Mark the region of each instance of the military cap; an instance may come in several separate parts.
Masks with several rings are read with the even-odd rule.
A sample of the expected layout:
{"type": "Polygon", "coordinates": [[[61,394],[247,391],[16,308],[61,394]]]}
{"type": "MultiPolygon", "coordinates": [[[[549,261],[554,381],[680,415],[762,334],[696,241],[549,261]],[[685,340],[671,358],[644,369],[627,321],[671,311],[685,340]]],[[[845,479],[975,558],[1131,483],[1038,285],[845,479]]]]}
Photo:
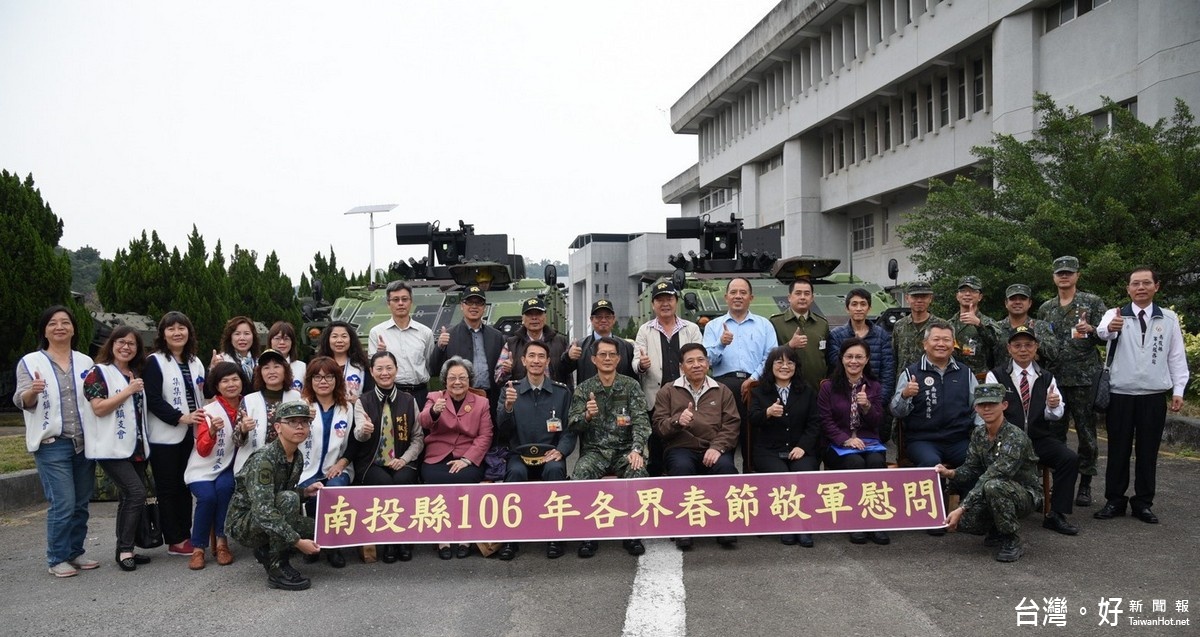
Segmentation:
{"type": "Polygon", "coordinates": [[[999,403],[1005,400],[1006,389],[1004,385],[997,383],[984,383],[976,386],[974,393],[973,404],[976,405],[983,403],[999,403]]]}
{"type": "Polygon", "coordinates": [[[1025,325],[1023,325],[1016,328],[1008,338],[1008,342],[1012,342],[1016,338],[1023,336],[1030,338],[1036,342],[1040,341],[1039,340],[1036,335],[1034,330],[1025,325]]]}
{"type": "Polygon", "coordinates": [[[1056,273],[1065,271],[1070,272],[1079,272],[1080,266],[1078,258],[1073,256],[1063,256],[1054,260],[1053,265],[1053,271],[1056,273]]]}
{"type": "Polygon", "coordinates": [[[287,419],[294,418],[302,418],[306,420],[310,419],[310,413],[309,406],[305,401],[288,401],[281,404],[275,409],[275,422],[280,422],[287,419]]]}
{"type": "Polygon", "coordinates": [[[520,457],[523,463],[529,466],[540,466],[546,462],[545,453],[555,448],[551,445],[533,443],[519,446],[512,451],[520,457]]]}
{"type": "Polygon", "coordinates": [[[931,286],[927,281],[919,280],[908,284],[906,288],[906,293],[912,295],[933,294],[933,290],[931,286]]]}
{"type": "Polygon", "coordinates": [[[477,285],[470,285],[463,290],[462,300],[465,301],[471,298],[478,298],[481,300],[486,300],[485,294],[482,288],[477,285]]]}
{"type": "Polygon", "coordinates": [[[669,281],[661,281],[654,284],[652,290],[653,288],[652,298],[656,298],[661,295],[667,294],[678,297],[678,292],[673,283],[669,281]]]}
{"type": "Polygon", "coordinates": [[[538,297],[534,297],[525,300],[522,305],[522,314],[525,314],[534,311],[546,312],[546,307],[542,298],[538,297]]]}
{"type": "Polygon", "coordinates": [[[1032,298],[1031,290],[1029,286],[1025,284],[1017,283],[1007,287],[1005,297],[1007,299],[1016,296],[1024,296],[1030,298],[1032,298]]]}
{"type": "Polygon", "coordinates": [[[607,311],[615,314],[615,311],[612,302],[607,299],[598,299],[592,304],[590,315],[594,316],[598,311],[607,311]]]}
{"type": "Polygon", "coordinates": [[[969,275],[961,278],[956,289],[960,289],[964,287],[968,287],[977,291],[981,291],[983,287],[979,278],[973,275],[969,275]]]}
{"type": "Polygon", "coordinates": [[[288,368],[290,364],[287,358],[279,351],[272,349],[265,349],[259,356],[257,360],[257,365],[262,365],[273,360],[288,368]]]}

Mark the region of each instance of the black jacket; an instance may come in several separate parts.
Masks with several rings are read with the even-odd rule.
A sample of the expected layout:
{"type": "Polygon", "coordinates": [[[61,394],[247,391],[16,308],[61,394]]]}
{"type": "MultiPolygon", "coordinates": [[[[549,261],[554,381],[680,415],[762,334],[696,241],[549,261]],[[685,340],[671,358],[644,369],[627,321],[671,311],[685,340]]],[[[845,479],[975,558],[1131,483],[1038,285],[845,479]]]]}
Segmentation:
{"type": "Polygon", "coordinates": [[[775,452],[789,451],[793,447],[801,447],[807,456],[817,453],[820,441],[821,423],[815,392],[797,375],[792,382],[782,418],[773,418],[766,416],[766,409],[778,400],[778,394],[773,384],[759,384],[751,392],[748,418],[750,422],[753,447],[775,452]]]}

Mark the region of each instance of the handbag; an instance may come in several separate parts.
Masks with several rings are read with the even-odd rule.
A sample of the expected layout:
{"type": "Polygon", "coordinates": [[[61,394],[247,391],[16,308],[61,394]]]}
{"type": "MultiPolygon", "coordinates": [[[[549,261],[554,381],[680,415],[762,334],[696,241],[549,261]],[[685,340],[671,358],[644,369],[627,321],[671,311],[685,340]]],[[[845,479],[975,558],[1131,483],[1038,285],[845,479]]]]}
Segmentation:
{"type": "Polygon", "coordinates": [[[1119,331],[1116,339],[1110,342],[1107,353],[1104,366],[1094,383],[1093,388],[1093,407],[1096,412],[1105,413],[1109,407],[1111,388],[1111,379],[1110,368],[1115,350],[1115,346],[1120,337],[1119,331]]]}
{"type": "Polygon", "coordinates": [[[144,549],[152,549],[163,545],[164,539],[161,527],[159,507],[156,495],[147,498],[135,536],[135,546],[144,549]]]}
{"type": "Polygon", "coordinates": [[[484,480],[503,480],[507,472],[507,463],[509,455],[509,449],[505,446],[494,446],[485,454],[484,461],[484,480]]]}

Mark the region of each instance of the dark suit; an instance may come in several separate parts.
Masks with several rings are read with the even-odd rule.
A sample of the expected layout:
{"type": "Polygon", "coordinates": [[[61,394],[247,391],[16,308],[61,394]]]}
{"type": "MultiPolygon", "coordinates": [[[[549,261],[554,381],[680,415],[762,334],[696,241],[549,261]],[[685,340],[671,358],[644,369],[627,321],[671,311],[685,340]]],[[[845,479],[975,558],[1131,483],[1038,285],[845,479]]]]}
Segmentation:
{"type": "MultiPolygon", "coordinates": [[[[430,357],[430,374],[435,377],[440,376],[441,366],[451,357],[458,356],[474,364],[474,351],[472,329],[464,322],[460,322],[449,329],[450,342],[444,349],[436,346],[437,335],[435,335],[435,346],[430,357]]],[[[485,324],[481,326],[484,351],[487,363],[487,369],[474,369],[476,378],[487,378],[490,384],[486,391],[489,404],[495,405],[500,390],[492,377],[505,342],[503,334],[491,326],[485,324]]],[[[417,407],[423,408],[424,404],[417,407]]]]}
{"type": "MultiPolygon", "coordinates": [[[[591,358],[593,354],[593,343],[597,340],[594,332],[578,342],[582,352],[580,360],[571,360],[569,356],[569,349],[563,353],[560,361],[561,367],[565,374],[576,373],[576,384],[596,375],[596,368],[591,358]]],[[[616,371],[621,374],[640,382],[639,375],[634,371],[633,362],[635,352],[633,344],[624,339],[614,336],[613,337],[618,343],[618,352],[621,358],[616,371]]]]}
{"type": "Polygon", "coordinates": [[[1015,363],[1011,361],[1007,364],[992,370],[992,374],[999,383],[1005,385],[1007,406],[1004,419],[1025,431],[1033,443],[1033,448],[1039,459],[1039,464],[1049,467],[1053,472],[1053,487],[1051,499],[1051,510],[1065,515],[1072,513],[1073,507],[1074,488],[1078,477],[1079,463],[1078,455],[1066,443],[1066,420],[1050,421],[1045,418],[1046,401],[1049,388],[1054,377],[1035,362],[1030,364],[1029,369],[1037,373],[1037,378],[1030,387],[1030,406],[1028,416],[1024,412],[1019,391],[1011,377],[1015,363]]]}
{"type": "Polygon", "coordinates": [[[821,427],[815,392],[797,375],[791,384],[782,417],[776,418],[766,416],[766,409],[776,402],[779,396],[774,385],[760,384],[751,391],[749,410],[749,421],[752,428],[752,450],[753,468],[757,472],[813,471],[819,469],[820,463],[819,447],[821,427]],[[806,454],[798,460],[787,460],[787,454],[793,447],[800,447],[806,454]]]}

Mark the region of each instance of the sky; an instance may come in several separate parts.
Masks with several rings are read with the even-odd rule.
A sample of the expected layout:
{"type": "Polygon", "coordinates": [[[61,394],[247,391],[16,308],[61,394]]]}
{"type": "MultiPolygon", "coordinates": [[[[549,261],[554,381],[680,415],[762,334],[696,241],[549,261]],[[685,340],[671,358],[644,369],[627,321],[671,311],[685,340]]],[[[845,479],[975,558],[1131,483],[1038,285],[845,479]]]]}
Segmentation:
{"type": "Polygon", "coordinates": [[[399,204],[389,215],[376,215],[376,268],[425,251],[396,245],[393,224],[440,221],[443,227],[474,222],[477,233],[507,233],[525,258],[567,261],[570,241],[589,232],[661,232],[679,206],[662,204],[661,186],[697,161],[696,138],[670,131],[669,107],[776,4],[775,0],[612,1],[601,3],[518,0],[507,2],[202,2],[0,0],[0,167],[23,177],[31,172],[42,195],[65,225],[61,246],[74,249],[90,244],[107,259],[143,231],[156,230],[166,245],[183,247],[194,223],[211,249],[219,238],[227,256],[235,243],[264,257],[273,249],[295,284],[316,253],[334,250],[341,265],[358,272],[369,266],[368,218],[342,214],[357,205],[399,204]]]}

